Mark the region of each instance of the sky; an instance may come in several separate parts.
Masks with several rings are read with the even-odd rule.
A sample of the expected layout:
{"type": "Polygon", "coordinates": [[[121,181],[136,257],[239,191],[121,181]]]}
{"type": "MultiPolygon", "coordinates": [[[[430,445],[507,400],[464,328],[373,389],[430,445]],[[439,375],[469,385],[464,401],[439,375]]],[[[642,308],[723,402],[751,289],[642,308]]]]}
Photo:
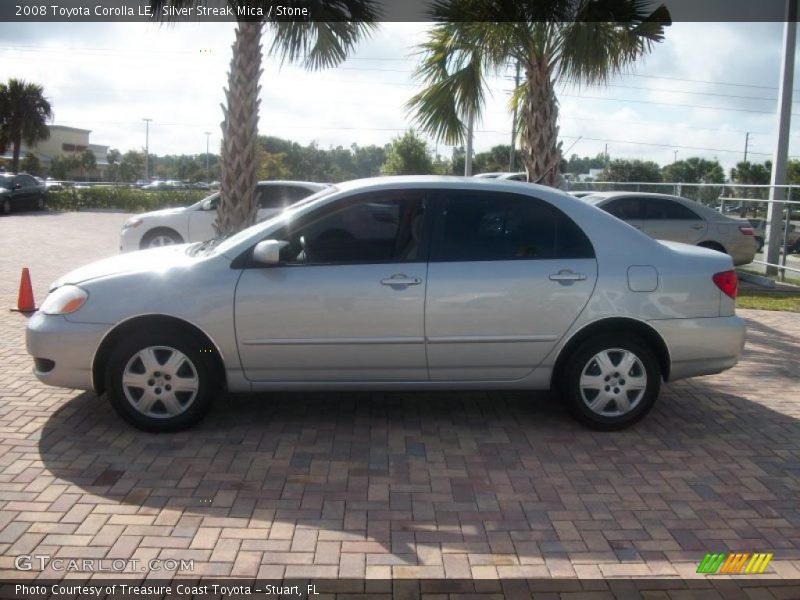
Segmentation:
{"type": "MultiPolygon", "coordinates": [[[[783,23],[676,23],[666,29],[666,38],[628,72],[603,87],[557,87],[560,106],[560,131],[565,155],[593,156],[607,150],[611,158],[651,159],[662,165],[693,156],[719,160],[727,171],[743,158],[746,132],[750,132],[749,159],[760,162],[771,158],[775,144],[777,93],[782,49],[783,23]]],[[[156,154],[204,154],[208,130],[212,152],[219,146],[224,94],[234,29],[234,23],[40,23],[34,24],[0,23],[0,82],[16,76],[43,85],[53,107],[55,124],[92,129],[90,142],[125,150],[145,147],[145,118],[150,118],[150,152],[156,154]]],[[[387,143],[413,125],[403,106],[419,87],[411,76],[416,63],[415,46],[425,39],[428,23],[384,23],[341,67],[313,73],[266,57],[261,85],[260,133],[328,147],[387,143]]],[[[510,70],[487,79],[491,90],[482,121],[476,126],[475,151],[510,142],[511,117],[507,104],[514,74],[510,70]]],[[[792,126],[790,156],[800,155],[799,128],[792,126]]],[[[432,150],[449,157],[451,147],[429,141],[432,150]]],[[[796,69],[794,88],[800,88],[800,69],[796,69]]]]}

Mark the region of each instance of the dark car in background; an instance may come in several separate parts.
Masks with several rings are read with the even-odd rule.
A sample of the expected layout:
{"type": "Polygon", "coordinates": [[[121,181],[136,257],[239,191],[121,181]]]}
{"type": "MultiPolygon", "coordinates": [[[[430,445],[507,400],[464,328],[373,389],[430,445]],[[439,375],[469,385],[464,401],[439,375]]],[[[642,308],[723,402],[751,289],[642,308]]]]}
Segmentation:
{"type": "Polygon", "coordinates": [[[46,188],[34,176],[23,174],[0,173],[0,213],[5,214],[24,209],[35,209],[42,210],[45,206],[45,196],[46,188]]]}

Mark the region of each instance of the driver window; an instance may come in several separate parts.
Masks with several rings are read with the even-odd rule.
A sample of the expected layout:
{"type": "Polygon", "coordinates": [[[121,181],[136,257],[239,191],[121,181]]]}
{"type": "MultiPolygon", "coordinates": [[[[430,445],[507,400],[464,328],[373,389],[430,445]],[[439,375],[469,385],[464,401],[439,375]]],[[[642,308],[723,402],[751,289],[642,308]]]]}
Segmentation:
{"type": "Polygon", "coordinates": [[[281,261],[288,264],[349,264],[417,261],[423,259],[420,242],[424,210],[422,194],[413,191],[380,193],[357,197],[344,206],[301,224],[287,233],[286,240],[290,243],[281,251],[281,261]]]}

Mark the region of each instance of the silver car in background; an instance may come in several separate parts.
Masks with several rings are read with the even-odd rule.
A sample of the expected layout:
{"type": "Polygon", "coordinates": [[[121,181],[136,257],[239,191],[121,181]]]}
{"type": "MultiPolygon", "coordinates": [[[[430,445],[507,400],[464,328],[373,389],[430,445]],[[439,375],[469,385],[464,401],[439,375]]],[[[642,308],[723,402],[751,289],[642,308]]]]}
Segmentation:
{"type": "MultiPolygon", "coordinates": [[[[190,206],[164,209],[133,216],[124,223],[121,231],[120,250],[124,252],[190,242],[202,242],[216,237],[214,227],[220,195],[216,192],[190,206]]],[[[258,208],[258,221],[264,220],[279,213],[290,205],[326,188],[327,184],[299,181],[261,181],[257,183],[256,193],[258,208]]]]}
{"type": "Polygon", "coordinates": [[[653,407],[662,382],[723,371],[735,365],[744,345],[744,322],[734,314],[737,278],[729,255],[694,246],[655,241],[588,203],[546,187],[505,181],[439,177],[389,177],[347,182],[326,189],[268,221],[253,226],[227,239],[123,254],[79,268],[56,281],[41,308],[27,323],[27,345],[38,379],[52,385],[106,392],[116,412],[135,426],[156,432],[186,428],[201,418],[221,391],[331,390],[558,389],[571,412],[586,425],[601,429],[621,428],[637,421],[653,407]]]}
{"type": "Polygon", "coordinates": [[[588,202],[621,219],[655,239],[686,243],[715,250],[729,254],[736,266],[747,264],[753,261],[757,246],[751,225],[747,220],[729,217],[691,200],[672,195],[634,192],[597,192],[583,197],[584,201],[588,202]]]}

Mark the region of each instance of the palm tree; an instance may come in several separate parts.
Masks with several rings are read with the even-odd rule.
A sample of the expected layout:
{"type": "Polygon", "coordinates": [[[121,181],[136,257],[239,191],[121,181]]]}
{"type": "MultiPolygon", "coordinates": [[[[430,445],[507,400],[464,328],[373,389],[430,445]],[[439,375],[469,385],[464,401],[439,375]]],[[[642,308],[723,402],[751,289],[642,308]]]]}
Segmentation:
{"type": "Polygon", "coordinates": [[[512,94],[511,107],[519,109],[518,131],[521,137],[521,158],[530,180],[556,186],[559,176],[561,149],[558,140],[558,104],[555,91],[555,83],[598,84],[631,66],[636,59],[650,51],[652,44],[663,39],[664,26],[671,24],[670,14],[663,5],[650,12],[647,0],[498,0],[492,3],[473,0],[441,0],[433,4],[431,15],[436,24],[420,48],[422,59],[414,75],[426,86],[405,105],[421,129],[440,141],[456,145],[464,140],[467,123],[480,118],[486,95],[485,75],[489,72],[503,72],[510,62],[522,65],[525,78],[512,94]]]}
{"type": "Polygon", "coordinates": [[[50,138],[50,133],[46,121],[52,117],[52,109],[50,104],[44,96],[43,86],[12,78],[6,83],[0,83],[0,152],[5,152],[10,145],[13,150],[11,172],[18,172],[22,142],[32,147],[36,142],[50,138]]]}
{"type": "MultiPolygon", "coordinates": [[[[256,194],[258,159],[256,151],[258,140],[259,81],[262,73],[262,33],[266,28],[272,35],[267,54],[280,57],[282,63],[299,63],[310,69],[327,68],[341,63],[358,42],[370,33],[378,16],[375,0],[308,0],[303,3],[309,14],[301,19],[288,20],[272,19],[267,21],[240,19],[237,23],[226,92],[226,103],[223,107],[220,199],[215,227],[219,235],[236,232],[256,222],[257,209],[256,194]]],[[[163,6],[186,7],[201,3],[195,0],[150,0],[154,15],[159,15],[163,6]]],[[[239,5],[262,9],[265,20],[270,13],[270,1],[227,0],[235,13],[239,5]]]]}

